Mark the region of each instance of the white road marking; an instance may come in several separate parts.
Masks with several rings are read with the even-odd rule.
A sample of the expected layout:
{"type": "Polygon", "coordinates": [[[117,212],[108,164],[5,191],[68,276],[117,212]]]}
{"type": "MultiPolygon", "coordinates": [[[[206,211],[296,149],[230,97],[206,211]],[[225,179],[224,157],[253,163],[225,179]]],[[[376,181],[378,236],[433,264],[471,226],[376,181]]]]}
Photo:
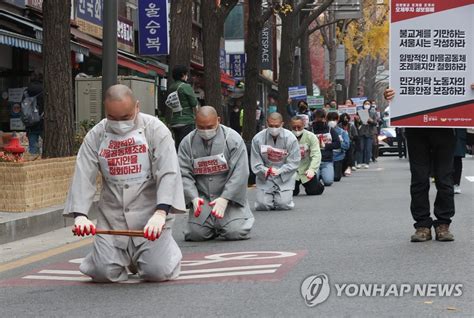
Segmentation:
{"type": "Polygon", "coordinates": [[[232,276],[238,276],[255,275],[268,274],[272,274],[276,272],[276,269],[272,269],[270,270],[259,270],[251,271],[233,272],[215,273],[207,274],[189,275],[179,276],[176,280],[196,279],[205,278],[227,277],[232,276]]]}
{"type": "Polygon", "coordinates": [[[47,280],[66,281],[81,281],[79,282],[86,281],[93,281],[88,277],[73,277],[61,276],[35,275],[30,275],[23,277],[23,279],[40,280],[47,280]]]}
{"type": "Polygon", "coordinates": [[[466,176],[465,178],[470,182],[474,182],[474,176],[466,176]]]}
{"type": "Polygon", "coordinates": [[[200,269],[194,270],[187,270],[181,271],[180,275],[194,274],[205,273],[235,271],[250,270],[263,269],[278,268],[283,264],[271,264],[267,265],[261,265],[245,266],[221,268],[200,269]]]}
{"type": "Polygon", "coordinates": [[[50,274],[67,275],[83,275],[80,271],[68,270],[42,270],[37,274],[50,274]]]}

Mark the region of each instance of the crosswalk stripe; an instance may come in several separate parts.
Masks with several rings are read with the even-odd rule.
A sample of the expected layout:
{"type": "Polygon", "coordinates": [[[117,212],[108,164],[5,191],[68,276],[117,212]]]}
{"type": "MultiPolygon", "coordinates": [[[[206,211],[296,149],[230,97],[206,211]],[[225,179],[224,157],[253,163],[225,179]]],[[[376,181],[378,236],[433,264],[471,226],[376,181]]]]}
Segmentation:
{"type": "Polygon", "coordinates": [[[474,182],[474,176],[466,176],[465,178],[470,182],[474,182]]]}

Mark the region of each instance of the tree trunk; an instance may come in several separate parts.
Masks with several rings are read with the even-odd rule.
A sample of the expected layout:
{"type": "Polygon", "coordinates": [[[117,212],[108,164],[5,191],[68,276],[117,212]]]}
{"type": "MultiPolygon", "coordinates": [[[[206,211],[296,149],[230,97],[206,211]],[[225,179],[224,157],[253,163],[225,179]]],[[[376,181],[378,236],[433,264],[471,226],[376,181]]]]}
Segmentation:
{"type": "Polygon", "coordinates": [[[360,67],[360,63],[356,63],[351,65],[350,76],[349,90],[349,94],[348,98],[356,97],[358,95],[359,91],[358,89],[359,85],[360,71],[359,73],[360,67]]]}
{"type": "Polygon", "coordinates": [[[246,142],[250,142],[256,133],[256,108],[258,97],[259,58],[259,44],[260,34],[263,24],[261,20],[262,10],[262,0],[254,0],[248,2],[249,9],[249,13],[247,25],[247,38],[245,42],[245,49],[247,56],[245,80],[244,108],[243,132],[242,137],[246,142]]]}
{"type": "Polygon", "coordinates": [[[65,157],[73,155],[74,129],[73,125],[72,80],[71,50],[70,47],[70,20],[71,0],[51,0],[43,2],[43,56],[44,78],[44,133],[43,158],[65,157]]]}
{"type": "Polygon", "coordinates": [[[287,113],[286,109],[288,101],[288,87],[292,85],[293,76],[295,45],[296,47],[294,35],[297,29],[296,27],[294,13],[286,16],[282,17],[281,48],[279,61],[280,69],[278,87],[279,95],[278,112],[282,114],[286,123],[289,123],[289,116],[287,113]]]}
{"type": "Polygon", "coordinates": [[[214,107],[217,111],[220,117],[224,118],[224,110],[223,110],[220,78],[221,74],[220,65],[220,46],[224,33],[224,24],[226,18],[238,1],[234,0],[220,1],[219,7],[215,0],[201,0],[201,6],[203,43],[204,66],[205,96],[206,104],[214,107]]]}
{"type": "Polygon", "coordinates": [[[364,84],[364,93],[367,98],[372,99],[374,98],[375,86],[377,71],[378,62],[377,60],[370,57],[367,57],[366,62],[366,68],[364,84]]]}
{"type": "Polygon", "coordinates": [[[303,35],[300,40],[301,44],[301,58],[302,82],[307,88],[307,95],[311,96],[315,93],[313,91],[312,68],[310,56],[309,39],[309,33],[307,30],[303,35]]]}
{"type": "MultiPolygon", "coordinates": [[[[184,65],[189,69],[192,52],[192,10],[193,0],[173,0],[171,3],[170,19],[171,17],[170,44],[169,74],[175,65],[184,65]]],[[[172,81],[172,76],[168,76],[169,81],[172,81]]]]}

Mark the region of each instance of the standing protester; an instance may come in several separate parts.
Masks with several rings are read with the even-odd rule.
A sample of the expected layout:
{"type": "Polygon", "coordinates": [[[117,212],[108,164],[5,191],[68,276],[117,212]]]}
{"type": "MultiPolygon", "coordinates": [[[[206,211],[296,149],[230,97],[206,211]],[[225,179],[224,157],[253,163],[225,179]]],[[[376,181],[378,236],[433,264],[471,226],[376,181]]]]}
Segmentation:
{"type": "Polygon", "coordinates": [[[318,109],[315,113],[315,118],[313,124],[313,131],[319,139],[322,156],[322,159],[318,176],[322,179],[325,186],[331,186],[334,181],[334,167],[333,163],[334,157],[333,150],[341,149],[341,143],[338,135],[334,129],[329,127],[326,121],[326,112],[322,109],[318,109]]]}
{"type": "Polygon", "coordinates": [[[258,133],[252,140],[251,157],[251,167],[256,176],[257,193],[255,207],[256,210],[291,210],[294,206],[293,197],[293,192],[295,184],[297,168],[301,159],[298,141],[294,134],[290,131],[283,128],[283,120],[282,115],[276,112],[269,115],[267,122],[268,128],[258,133]]]}
{"type": "MultiPolygon", "coordinates": [[[[303,120],[304,124],[304,128],[309,130],[312,124],[312,120],[313,120],[312,116],[312,112],[308,109],[308,104],[304,101],[299,101],[298,104],[298,110],[295,115],[299,117],[303,120]]],[[[294,116],[290,117],[293,118],[294,116]]]]}
{"type": "Polygon", "coordinates": [[[351,167],[355,166],[354,158],[355,152],[355,146],[357,142],[358,138],[358,133],[357,129],[354,124],[350,121],[351,119],[349,115],[345,113],[340,115],[339,123],[339,127],[343,129],[348,133],[350,141],[350,146],[343,161],[342,167],[343,175],[346,176],[350,176],[352,173],[352,169],[351,167]]]}
{"type": "Polygon", "coordinates": [[[359,113],[364,112],[368,112],[368,120],[364,122],[360,120],[359,132],[358,130],[359,137],[361,141],[361,150],[357,162],[361,165],[356,167],[358,168],[360,167],[368,170],[370,161],[372,157],[373,139],[376,134],[377,129],[376,124],[376,114],[374,111],[370,111],[371,105],[370,101],[366,100],[363,104],[364,108],[363,110],[359,111],[359,113]]]}
{"type": "Polygon", "coordinates": [[[455,129],[456,138],[456,142],[454,158],[454,162],[453,166],[454,172],[453,179],[454,177],[454,194],[461,194],[461,190],[460,186],[462,174],[463,165],[462,160],[465,157],[466,153],[467,129],[455,129]]]}
{"type": "Polygon", "coordinates": [[[268,115],[274,112],[277,112],[278,109],[277,104],[278,106],[279,94],[273,91],[269,93],[267,97],[268,99],[268,104],[267,111],[268,115]]]}
{"type": "Polygon", "coordinates": [[[400,159],[405,158],[407,158],[407,150],[405,134],[405,129],[403,128],[398,128],[397,126],[396,131],[396,136],[398,152],[398,156],[400,159]]]}
{"type": "Polygon", "coordinates": [[[301,183],[304,187],[307,195],[319,195],[323,193],[324,189],[324,184],[319,179],[317,174],[321,161],[321,152],[318,139],[313,133],[305,129],[304,124],[304,119],[298,116],[292,118],[291,123],[292,132],[298,140],[301,158],[297,171],[295,187],[293,192],[293,196],[298,196],[301,183]]]}
{"type": "Polygon", "coordinates": [[[212,239],[219,236],[228,240],[240,240],[249,238],[249,234],[254,222],[254,218],[248,204],[247,195],[247,184],[249,173],[247,151],[243,139],[233,130],[222,125],[215,109],[209,106],[202,106],[196,114],[196,129],[184,138],[179,148],[178,156],[181,169],[186,203],[193,206],[189,213],[188,226],[185,235],[185,241],[200,241],[212,239]]]}
{"type": "Polygon", "coordinates": [[[334,181],[338,182],[342,179],[343,171],[343,162],[345,158],[346,154],[350,147],[350,143],[349,134],[345,130],[338,126],[339,116],[337,112],[331,112],[327,114],[327,120],[328,126],[336,132],[338,136],[341,146],[339,149],[334,149],[333,152],[334,157],[333,161],[334,169],[334,181]]]}
{"type": "Polygon", "coordinates": [[[240,106],[237,102],[233,105],[229,118],[230,128],[234,129],[240,135],[242,131],[241,118],[243,111],[240,106]]]}
{"type": "Polygon", "coordinates": [[[127,267],[136,269],[141,278],[148,281],[164,281],[176,278],[179,274],[182,255],[178,246],[172,237],[171,226],[173,219],[170,213],[185,213],[185,208],[181,175],[171,133],[159,119],[139,112],[139,103],[129,88],[123,85],[114,85],[106,91],[104,103],[107,117],[94,127],[86,136],[77,156],[76,168],[65,206],[64,215],[75,218],[75,234],[80,235],[94,235],[96,230],[94,224],[87,218],[96,193],[96,179],[99,171],[102,177],[102,191],[98,206],[97,227],[104,230],[144,230],[144,237],[135,237],[100,235],[95,236],[93,250],[84,260],[80,266],[80,271],[97,282],[116,282],[128,280],[127,267]]]}
{"type": "Polygon", "coordinates": [[[172,114],[170,125],[174,135],[176,149],[178,149],[181,140],[194,129],[194,113],[198,104],[198,102],[193,89],[191,85],[187,83],[189,70],[184,66],[178,65],[172,69],[172,76],[174,81],[170,86],[168,90],[168,97],[166,103],[169,108],[171,108],[172,114]]]}
{"type": "Polygon", "coordinates": [[[43,76],[39,73],[34,73],[29,84],[27,89],[24,94],[23,100],[21,104],[22,110],[22,120],[25,126],[29,144],[29,153],[33,155],[40,155],[39,140],[43,135],[44,123],[43,115],[44,111],[43,81],[43,76]]]}
{"type": "MultiPolygon", "coordinates": [[[[431,229],[434,225],[437,241],[453,241],[454,237],[449,230],[451,220],[455,213],[454,195],[453,186],[453,161],[455,149],[456,138],[453,129],[447,128],[406,128],[406,135],[409,154],[409,159],[411,175],[411,184],[410,188],[411,200],[410,210],[415,221],[414,225],[416,232],[411,237],[411,242],[424,242],[432,239],[431,229]],[[437,220],[433,220],[430,215],[430,203],[429,199],[430,177],[430,163],[433,162],[437,192],[436,199],[434,203],[434,214],[437,220]]],[[[385,100],[391,101],[395,96],[395,91],[391,89],[387,89],[384,93],[385,100]]]]}
{"type": "Polygon", "coordinates": [[[369,112],[374,113],[375,113],[375,118],[376,128],[374,131],[372,149],[372,158],[371,158],[373,162],[377,162],[377,161],[379,154],[379,148],[378,135],[379,137],[382,122],[382,118],[380,110],[377,107],[375,100],[372,100],[369,112]]]}

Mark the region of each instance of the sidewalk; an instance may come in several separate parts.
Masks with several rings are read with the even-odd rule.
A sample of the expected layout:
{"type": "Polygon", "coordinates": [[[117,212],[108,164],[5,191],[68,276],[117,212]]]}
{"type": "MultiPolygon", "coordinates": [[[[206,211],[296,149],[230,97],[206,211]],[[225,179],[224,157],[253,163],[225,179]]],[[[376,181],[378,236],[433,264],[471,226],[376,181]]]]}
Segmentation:
{"type": "MultiPolygon", "coordinates": [[[[67,219],[62,216],[64,205],[60,205],[42,209],[37,211],[18,213],[0,212],[0,244],[3,244],[35,236],[49,232],[73,225],[73,219],[67,219]]],[[[90,217],[95,219],[96,215],[97,201],[95,201],[90,212],[90,217]]]]}

